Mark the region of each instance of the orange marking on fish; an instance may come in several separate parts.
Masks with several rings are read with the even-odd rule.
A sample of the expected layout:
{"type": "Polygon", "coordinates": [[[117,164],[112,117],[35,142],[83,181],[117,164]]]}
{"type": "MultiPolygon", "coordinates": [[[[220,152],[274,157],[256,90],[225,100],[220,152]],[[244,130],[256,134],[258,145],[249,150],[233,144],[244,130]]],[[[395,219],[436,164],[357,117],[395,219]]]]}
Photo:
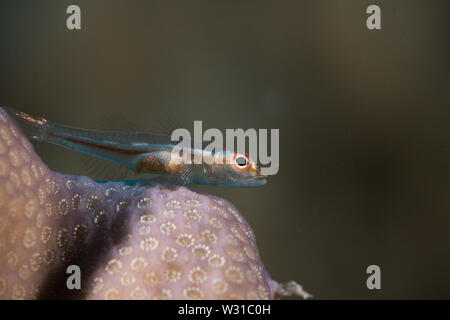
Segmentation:
{"type": "Polygon", "coordinates": [[[137,166],[137,172],[141,172],[145,170],[149,172],[153,172],[164,173],[169,172],[166,165],[160,159],[153,155],[144,158],[140,161],[139,162],[137,166]]]}

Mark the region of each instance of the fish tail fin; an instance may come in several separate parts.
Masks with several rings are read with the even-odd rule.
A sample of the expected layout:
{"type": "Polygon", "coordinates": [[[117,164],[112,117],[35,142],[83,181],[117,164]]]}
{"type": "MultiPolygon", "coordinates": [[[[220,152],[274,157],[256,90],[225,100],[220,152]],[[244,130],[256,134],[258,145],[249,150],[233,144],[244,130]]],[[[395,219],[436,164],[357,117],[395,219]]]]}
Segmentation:
{"type": "Polygon", "coordinates": [[[32,116],[23,112],[14,109],[9,107],[2,106],[2,107],[12,119],[17,123],[24,133],[27,136],[31,139],[37,141],[44,141],[47,135],[50,125],[49,121],[41,117],[32,116]]]}

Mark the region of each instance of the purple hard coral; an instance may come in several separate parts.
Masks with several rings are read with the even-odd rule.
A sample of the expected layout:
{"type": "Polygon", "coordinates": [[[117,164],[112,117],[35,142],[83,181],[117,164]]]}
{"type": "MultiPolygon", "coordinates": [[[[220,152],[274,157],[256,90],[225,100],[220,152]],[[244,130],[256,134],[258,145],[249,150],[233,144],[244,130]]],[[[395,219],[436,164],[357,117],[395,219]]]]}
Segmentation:
{"type": "Polygon", "coordinates": [[[293,293],[306,297],[300,286],[294,283],[283,286],[272,280],[261,262],[252,229],[233,205],[226,200],[196,192],[184,187],[170,187],[158,185],[151,187],[130,186],[123,182],[98,183],[88,178],[59,174],[48,169],[35,153],[32,146],[4,111],[0,109],[0,299],[65,298],[88,299],[272,299],[293,293]],[[78,265],[81,271],[81,289],[68,290],[66,282],[68,275],[66,271],[69,265],[78,265]]]}

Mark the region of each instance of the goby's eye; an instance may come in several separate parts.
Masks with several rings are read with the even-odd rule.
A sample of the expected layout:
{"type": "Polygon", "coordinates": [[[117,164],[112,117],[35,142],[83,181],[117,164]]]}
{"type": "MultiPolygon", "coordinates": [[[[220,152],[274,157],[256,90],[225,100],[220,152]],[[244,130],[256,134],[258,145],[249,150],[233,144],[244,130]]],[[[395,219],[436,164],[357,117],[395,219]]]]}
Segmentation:
{"type": "Polygon", "coordinates": [[[244,154],[239,153],[235,153],[232,160],[232,164],[235,169],[239,171],[243,171],[247,170],[250,166],[250,162],[248,156],[244,154]]]}
{"type": "Polygon", "coordinates": [[[241,156],[240,156],[235,159],[235,161],[236,165],[240,167],[245,167],[247,165],[248,161],[245,157],[241,156]]]}

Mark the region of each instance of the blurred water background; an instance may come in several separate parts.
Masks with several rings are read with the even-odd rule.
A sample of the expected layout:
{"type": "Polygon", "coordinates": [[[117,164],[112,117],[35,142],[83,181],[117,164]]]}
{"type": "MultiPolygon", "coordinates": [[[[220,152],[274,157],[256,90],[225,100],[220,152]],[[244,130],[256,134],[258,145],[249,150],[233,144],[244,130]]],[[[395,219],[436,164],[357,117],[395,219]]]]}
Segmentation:
{"type": "MultiPolygon", "coordinates": [[[[449,33],[449,1],[367,1],[363,0],[253,1],[76,1],[82,11],[82,31],[69,31],[66,27],[66,8],[74,1],[1,1],[0,8],[0,104],[44,116],[59,123],[88,128],[112,128],[111,119],[130,121],[138,128],[149,130],[169,119],[191,130],[194,120],[203,120],[204,128],[280,128],[280,172],[262,189],[199,188],[234,202],[254,228],[262,259],[274,279],[284,282],[295,279],[318,298],[450,298],[450,173],[449,33]],[[379,4],[382,11],[382,31],[368,31],[365,25],[366,7],[371,4],[379,4]],[[369,291],[366,287],[366,266],[378,264],[382,272],[382,291],[369,291]]],[[[37,151],[50,168],[64,173],[86,174],[82,155],[52,145],[36,145],[37,151]]]]}

